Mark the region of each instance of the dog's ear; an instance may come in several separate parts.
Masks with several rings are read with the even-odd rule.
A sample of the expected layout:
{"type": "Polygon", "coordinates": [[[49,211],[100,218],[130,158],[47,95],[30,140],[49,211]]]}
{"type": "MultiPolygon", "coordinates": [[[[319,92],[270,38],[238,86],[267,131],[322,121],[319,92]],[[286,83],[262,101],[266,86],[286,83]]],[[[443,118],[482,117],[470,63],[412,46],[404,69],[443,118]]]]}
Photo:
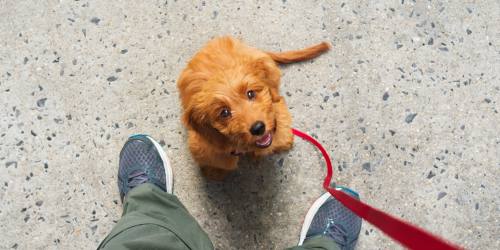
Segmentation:
{"type": "Polygon", "coordinates": [[[267,58],[260,58],[253,61],[248,64],[248,70],[253,74],[259,78],[263,80],[270,81],[277,83],[279,83],[280,77],[281,75],[279,70],[275,62],[267,58]]]}
{"type": "Polygon", "coordinates": [[[274,103],[276,103],[282,100],[283,98],[283,97],[279,95],[279,90],[277,88],[271,87],[270,86],[269,90],[271,98],[274,103]]]}
{"type": "Polygon", "coordinates": [[[181,74],[177,82],[177,85],[184,97],[181,100],[183,107],[186,107],[191,100],[193,95],[201,91],[202,87],[208,79],[207,73],[201,72],[194,72],[190,69],[185,69],[181,74]]]}
{"type": "Polygon", "coordinates": [[[280,81],[281,73],[278,67],[275,62],[267,58],[261,58],[256,60],[255,60],[248,64],[248,70],[257,77],[268,85],[271,97],[273,102],[278,102],[283,98],[279,94],[279,85],[280,81]]]}
{"type": "Polygon", "coordinates": [[[210,118],[208,115],[208,111],[203,105],[190,104],[185,110],[182,118],[183,122],[188,129],[194,130],[211,143],[220,145],[227,144],[226,141],[227,140],[224,135],[220,133],[217,129],[213,128],[210,122],[210,118]]]}

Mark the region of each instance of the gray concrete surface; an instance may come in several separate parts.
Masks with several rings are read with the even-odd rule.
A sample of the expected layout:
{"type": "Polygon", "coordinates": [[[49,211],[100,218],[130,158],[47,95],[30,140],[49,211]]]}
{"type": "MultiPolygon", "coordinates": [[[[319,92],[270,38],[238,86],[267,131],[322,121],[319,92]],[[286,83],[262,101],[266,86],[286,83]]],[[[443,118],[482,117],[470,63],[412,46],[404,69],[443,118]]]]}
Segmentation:
{"type": "MultiPolygon", "coordinates": [[[[278,249],[296,244],[302,218],[311,202],[322,193],[323,160],[312,146],[298,139],[290,152],[267,158],[260,162],[245,161],[238,172],[223,183],[206,183],[186,148],[186,134],[179,121],[179,104],[175,81],[186,62],[212,36],[228,34],[240,37],[250,44],[263,49],[282,50],[299,48],[324,40],[334,44],[331,52],[313,61],[284,67],[283,92],[294,118],[294,126],[318,137],[332,153],[338,182],[358,190],[366,202],[426,228],[470,249],[500,249],[499,199],[500,145],[499,131],[500,69],[500,3],[496,1],[230,1],[0,1],[0,249],[94,249],[120,217],[121,209],[116,184],[118,153],[130,133],[145,132],[162,141],[172,160],[175,173],[175,192],[206,230],[218,249],[278,249]]],[[[357,249],[394,249],[400,247],[365,222],[357,249]]]]}

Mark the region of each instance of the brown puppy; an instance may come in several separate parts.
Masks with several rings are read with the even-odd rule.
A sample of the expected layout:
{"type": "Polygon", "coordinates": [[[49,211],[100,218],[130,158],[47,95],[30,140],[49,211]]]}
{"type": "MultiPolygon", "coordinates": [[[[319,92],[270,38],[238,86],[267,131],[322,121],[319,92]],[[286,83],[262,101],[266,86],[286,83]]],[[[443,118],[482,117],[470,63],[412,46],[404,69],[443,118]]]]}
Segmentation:
{"type": "Polygon", "coordinates": [[[249,154],[253,156],[262,156],[276,152],[291,149],[293,142],[293,136],[291,130],[291,117],[283,98],[279,93],[281,71],[276,63],[290,63],[314,58],[329,49],[329,45],[325,42],[306,49],[279,53],[265,52],[248,46],[240,41],[230,37],[221,37],[211,41],[195,55],[181,74],[178,80],[178,86],[184,112],[182,118],[183,123],[188,129],[188,141],[190,150],[194,158],[201,167],[204,174],[210,179],[221,180],[230,172],[236,169],[239,156],[243,154],[249,154]]]}

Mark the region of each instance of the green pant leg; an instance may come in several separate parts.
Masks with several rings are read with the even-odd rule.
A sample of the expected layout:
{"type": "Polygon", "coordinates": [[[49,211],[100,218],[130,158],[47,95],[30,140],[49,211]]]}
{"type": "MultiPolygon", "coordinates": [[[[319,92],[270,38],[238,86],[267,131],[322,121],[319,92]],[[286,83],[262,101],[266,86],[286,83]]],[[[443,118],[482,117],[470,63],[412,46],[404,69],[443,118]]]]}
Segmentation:
{"type": "Polygon", "coordinates": [[[174,195],[168,194],[151,184],[143,184],[130,191],[126,198],[122,217],[109,234],[97,249],[206,249],[213,249],[213,245],[207,235],[187,210],[174,195]]]}
{"type": "Polygon", "coordinates": [[[324,236],[318,236],[304,241],[303,245],[290,248],[287,250],[340,250],[340,248],[331,238],[324,236]]]}

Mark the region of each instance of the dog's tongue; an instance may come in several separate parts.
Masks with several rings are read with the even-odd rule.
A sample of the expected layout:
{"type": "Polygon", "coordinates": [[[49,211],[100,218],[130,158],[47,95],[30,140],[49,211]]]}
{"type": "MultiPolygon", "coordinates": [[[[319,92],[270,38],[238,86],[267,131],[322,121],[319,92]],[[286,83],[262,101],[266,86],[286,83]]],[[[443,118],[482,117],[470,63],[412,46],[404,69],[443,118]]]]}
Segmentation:
{"type": "Polygon", "coordinates": [[[256,144],[261,147],[265,147],[269,146],[272,140],[272,136],[271,133],[269,133],[265,135],[260,138],[261,139],[256,140],[256,144]]]}

